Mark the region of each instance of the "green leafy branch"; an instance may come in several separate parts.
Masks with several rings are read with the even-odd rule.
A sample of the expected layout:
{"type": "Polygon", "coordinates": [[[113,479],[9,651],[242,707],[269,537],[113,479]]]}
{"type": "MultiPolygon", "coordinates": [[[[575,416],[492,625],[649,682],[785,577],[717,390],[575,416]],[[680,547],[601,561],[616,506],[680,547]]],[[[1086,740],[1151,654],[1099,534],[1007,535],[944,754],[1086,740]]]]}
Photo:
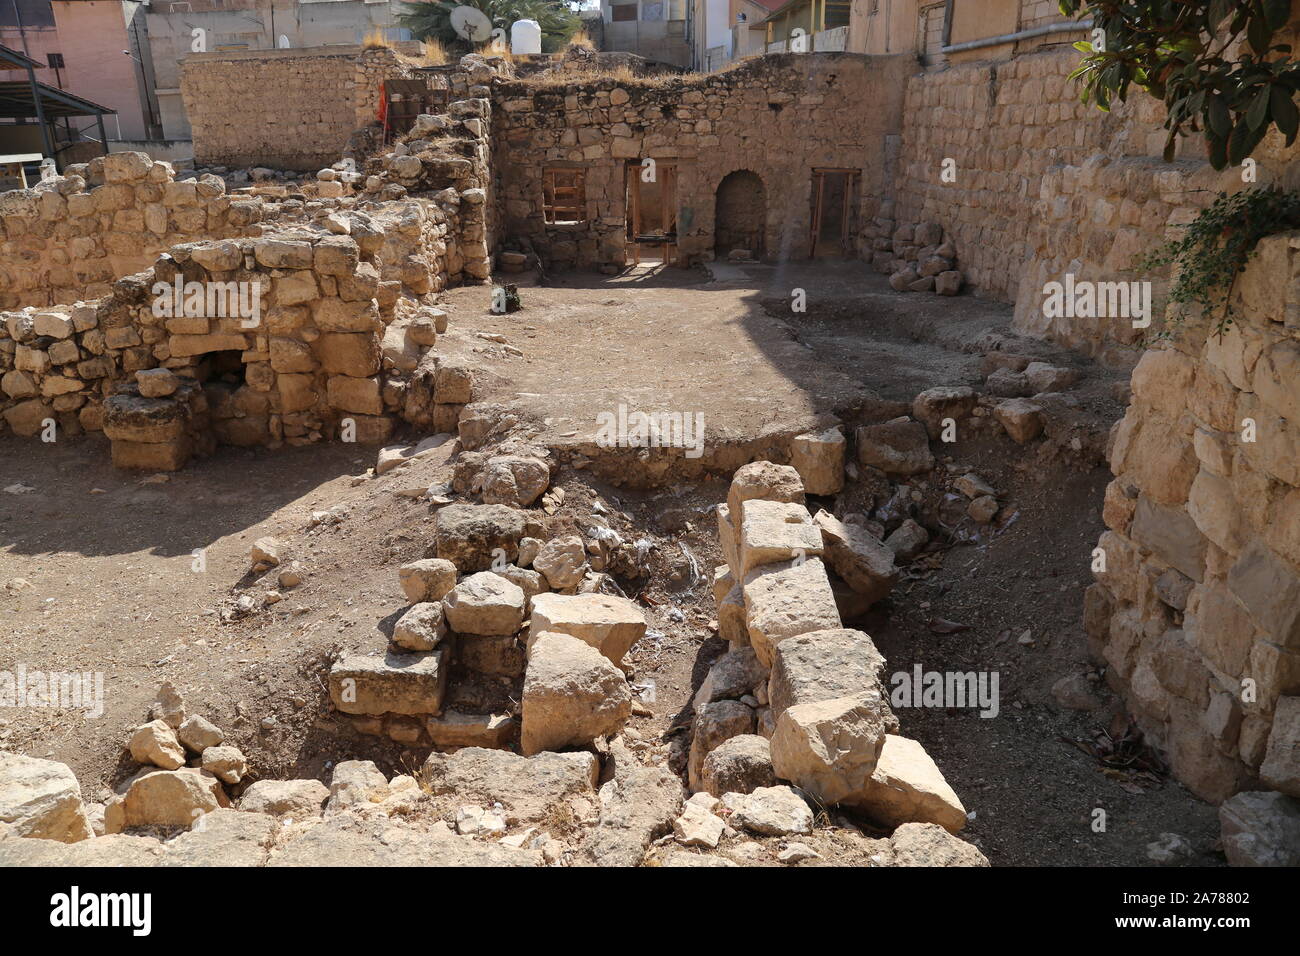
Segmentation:
{"type": "Polygon", "coordinates": [[[1079,0],[1059,0],[1063,15],[1092,19],[1097,39],[1074,44],[1086,56],[1070,77],[1083,83],[1082,99],[1108,111],[1114,101],[1124,102],[1133,86],[1165,102],[1168,134],[1164,149],[1165,160],[1173,159],[1178,136],[1199,133],[1204,135],[1208,159],[1215,169],[1241,164],[1274,125],[1283,133],[1289,147],[1300,133],[1300,110],[1294,100],[1300,85],[1300,67],[1291,57],[1291,45],[1274,43],[1275,35],[1289,23],[1291,0],[1131,0],[1127,2],[1079,0]]]}
{"type": "Polygon", "coordinates": [[[1300,228],[1300,193],[1268,186],[1250,188],[1231,195],[1222,193],[1185,228],[1181,236],[1166,243],[1141,259],[1135,267],[1140,270],[1153,270],[1173,265],[1176,273],[1168,297],[1169,304],[1184,306],[1177,312],[1176,323],[1184,321],[1187,305],[1199,307],[1205,316],[1217,314],[1215,333],[1222,335],[1233,322],[1231,298],[1237,276],[1244,270],[1260,239],[1278,233],[1300,228]]]}

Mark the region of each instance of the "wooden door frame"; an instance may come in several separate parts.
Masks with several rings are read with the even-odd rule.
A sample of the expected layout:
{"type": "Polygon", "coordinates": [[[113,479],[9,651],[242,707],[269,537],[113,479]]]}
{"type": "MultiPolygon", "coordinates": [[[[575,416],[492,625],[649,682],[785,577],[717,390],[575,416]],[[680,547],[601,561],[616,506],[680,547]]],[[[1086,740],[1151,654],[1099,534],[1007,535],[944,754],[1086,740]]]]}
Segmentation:
{"type": "MultiPolygon", "coordinates": [[[[627,207],[625,237],[633,247],[633,264],[640,264],[640,245],[642,204],[641,199],[642,180],[640,174],[642,167],[640,160],[628,160],[625,166],[625,194],[627,207]]],[[[663,232],[665,236],[676,234],[678,217],[677,186],[677,160],[655,161],[656,180],[660,183],[660,222],[664,224],[663,232]]],[[[663,265],[669,265],[678,246],[676,242],[666,241],[661,244],[663,265]]]]}
{"type": "Polygon", "coordinates": [[[840,174],[845,176],[845,184],[841,212],[841,250],[847,259],[850,255],[849,242],[853,217],[856,210],[856,193],[858,188],[862,170],[855,168],[831,167],[814,167],[812,171],[813,179],[812,188],[812,214],[810,220],[810,230],[809,259],[816,257],[823,214],[823,204],[825,180],[826,174],[840,174]]]}

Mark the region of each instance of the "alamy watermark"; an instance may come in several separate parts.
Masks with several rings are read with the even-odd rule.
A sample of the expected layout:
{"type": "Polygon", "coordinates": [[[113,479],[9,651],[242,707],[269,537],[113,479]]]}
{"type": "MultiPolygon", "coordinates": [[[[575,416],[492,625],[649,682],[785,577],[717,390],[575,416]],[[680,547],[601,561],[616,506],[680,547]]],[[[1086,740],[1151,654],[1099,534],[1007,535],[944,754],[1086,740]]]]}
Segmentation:
{"type": "Polygon", "coordinates": [[[14,671],[0,670],[0,708],[62,708],[83,710],[87,719],[102,717],[104,710],[104,676],[102,672],[50,672],[28,669],[25,664],[19,663],[14,671]]]}
{"type": "Polygon", "coordinates": [[[896,671],[890,678],[891,690],[890,701],[894,708],[920,707],[946,709],[978,708],[981,718],[995,718],[1000,711],[999,676],[998,671],[981,671],[957,672],[925,671],[918,662],[911,671],[896,671]]]}
{"type": "Polygon", "coordinates": [[[625,404],[620,403],[617,412],[602,412],[597,415],[598,428],[595,441],[602,447],[641,448],[673,447],[686,449],[685,458],[701,458],[704,450],[704,414],[700,412],[653,412],[629,411],[625,404]]]}
{"type": "Polygon", "coordinates": [[[1066,273],[1063,282],[1051,281],[1043,286],[1043,313],[1046,318],[1114,318],[1131,319],[1133,328],[1147,328],[1151,325],[1152,305],[1151,283],[1147,281],[1096,282],[1076,279],[1072,273],[1066,273]]]}
{"type": "Polygon", "coordinates": [[[150,288],[154,298],[152,313],[156,318],[239,318],[243,328],[258,328],[261,323],[261,283],[256,281],[201,282],[195,281],[185,282],[179,273],[173,283],[158,281],[150,288]]]}

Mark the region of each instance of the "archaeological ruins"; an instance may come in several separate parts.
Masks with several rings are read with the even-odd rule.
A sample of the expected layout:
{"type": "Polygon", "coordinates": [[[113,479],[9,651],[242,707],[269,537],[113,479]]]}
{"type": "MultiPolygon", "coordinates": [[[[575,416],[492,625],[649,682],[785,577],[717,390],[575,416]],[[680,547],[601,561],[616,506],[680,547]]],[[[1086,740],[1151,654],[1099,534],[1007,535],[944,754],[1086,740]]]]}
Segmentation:
{"type": "Polygon", "coordinates": [[[1220,315],[1185,309],[1177,266],[1139,263],[1205,215],[1221,192],[1300,186],[1300,165],[1281,128],[1217,171],[1193,132],[1166,154],[1165,104],[1136,90],[1107,113],[1080,99],[1078,50],[1054,4],[1019,2],[1023,38],[922,58],[913,49],[762,52],[711,72],[684,72],[574,45],[557,54],[469,53],[433,66],[386,44],[201,52],[180,60],[180,93],[193,135],[193,168],[127,149],[73,163],[0,197],[0,495],[0,865],[679,866],[1300,865],[1300,218],[1257,239],[1220,315]]]}

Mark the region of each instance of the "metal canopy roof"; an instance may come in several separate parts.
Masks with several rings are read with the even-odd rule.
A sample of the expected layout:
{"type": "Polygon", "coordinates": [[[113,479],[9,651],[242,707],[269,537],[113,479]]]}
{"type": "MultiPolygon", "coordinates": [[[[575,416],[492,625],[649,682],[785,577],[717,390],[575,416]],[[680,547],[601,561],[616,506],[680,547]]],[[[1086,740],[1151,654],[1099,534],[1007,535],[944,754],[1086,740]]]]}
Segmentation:
{"type": "Polygon", "coordinates": [[[0,64],[3,64],[5,69],[12,69],[45,68],[45,65],[16,50],[0,44],[0,64]]]}
{"type": "MultiPolygon", "coordinates": [[[[46,118],[109,114],[115,114],[116,110],[98,104],[70,93],[38,82],[34,85],[39,92],[43,114],[46,118]]],[[[0,117],[13,118],[36,118],[37,114],[32,85],[26,81],[0,82],[0,117]]]]}

